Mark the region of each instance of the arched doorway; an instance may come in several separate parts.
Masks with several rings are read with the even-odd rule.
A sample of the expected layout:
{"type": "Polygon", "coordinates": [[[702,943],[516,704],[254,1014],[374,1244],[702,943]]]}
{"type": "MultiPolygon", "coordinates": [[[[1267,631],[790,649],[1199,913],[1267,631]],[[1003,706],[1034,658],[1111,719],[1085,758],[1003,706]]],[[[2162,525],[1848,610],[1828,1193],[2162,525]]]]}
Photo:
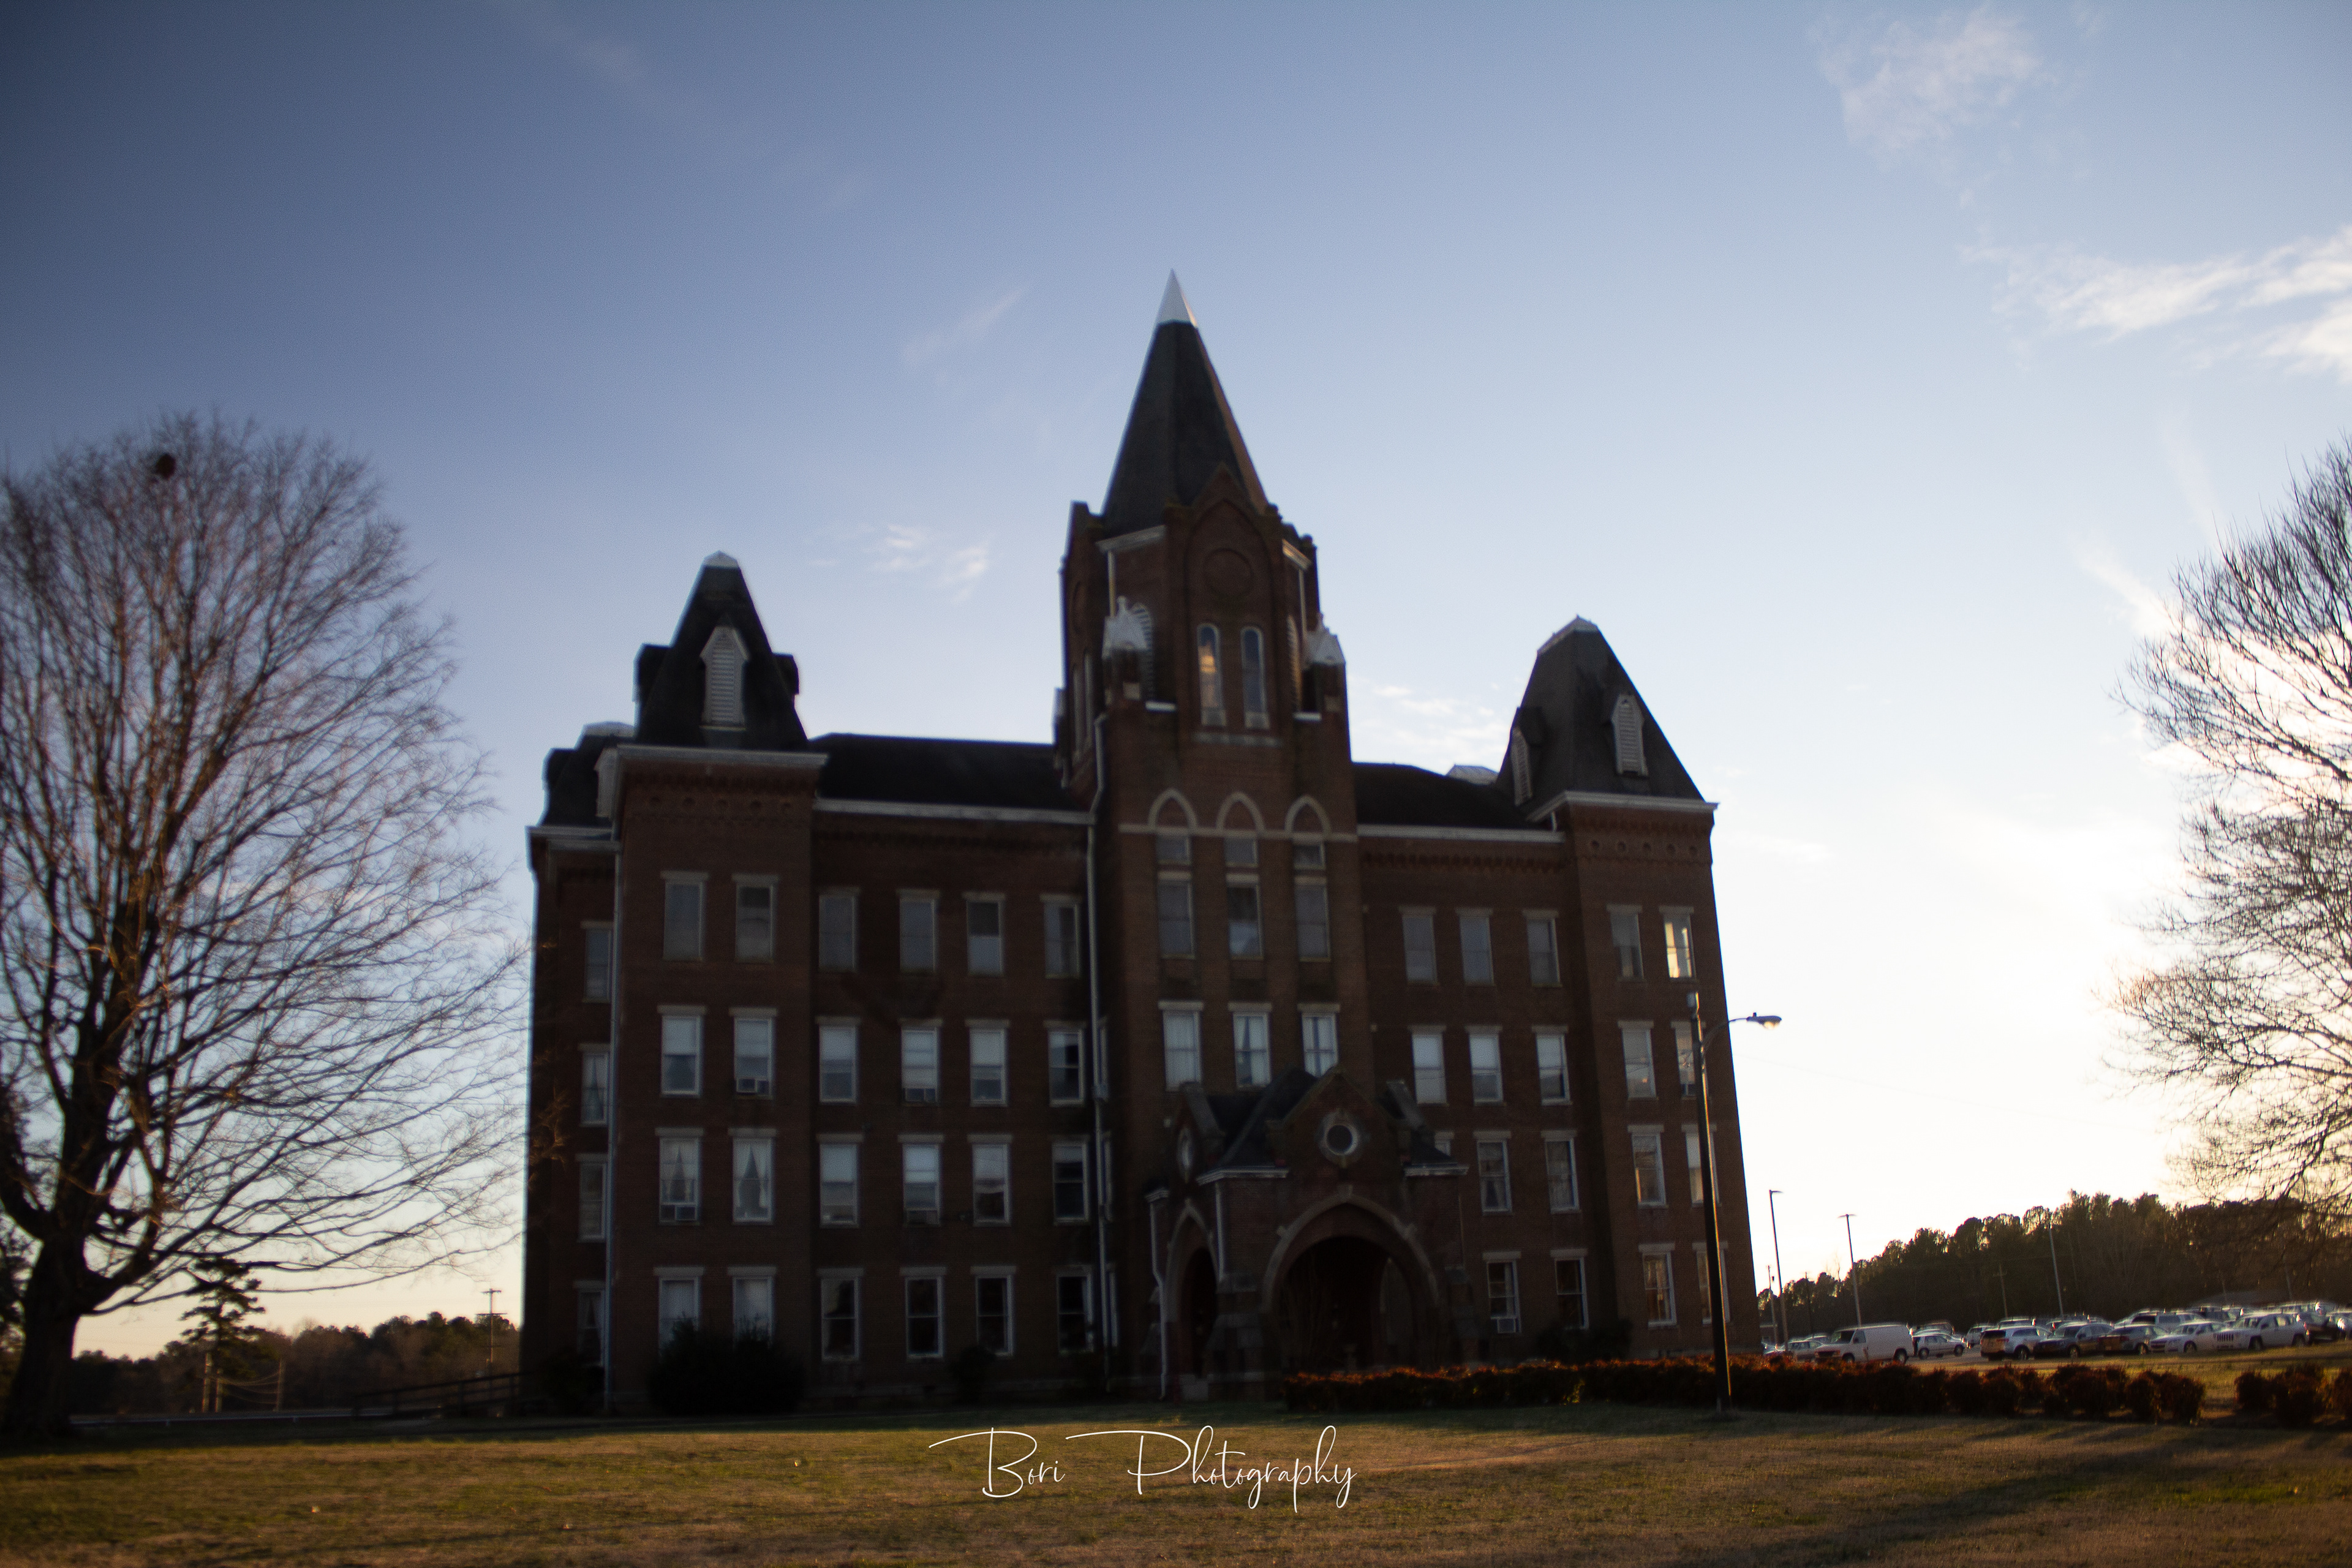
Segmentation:
{"type": "Polygon", "coordinates": [[[1180,1370],[1198,1376],[1208,1373],[1209,1347],[1218,1316],[1216,1275],[1206,1247],[1195,1251],[1183,1270],[1180,1298],[1182,1362],[1180,1370]]]}
{"type": "Polygon", "coordinates": [[[1285,1370],[1317,1372],[1353,1370],[1414,1361],[1417,1340],[1412,1292],[1401,1268],[1384,1247],[1360,1236],[1336,1234],[1302,1249],[1289,1263],[1276,1299],[1276,1330],[1280,1364],[1285,1370]]]}

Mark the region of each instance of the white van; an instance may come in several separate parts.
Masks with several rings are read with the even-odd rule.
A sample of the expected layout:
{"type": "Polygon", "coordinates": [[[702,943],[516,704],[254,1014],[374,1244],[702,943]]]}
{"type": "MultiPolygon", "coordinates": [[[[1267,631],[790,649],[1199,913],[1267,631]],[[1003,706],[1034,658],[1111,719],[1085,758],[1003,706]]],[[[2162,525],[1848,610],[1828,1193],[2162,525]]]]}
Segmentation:
{"type": "Polygon", "coordinates": [[[1913,1336],[1908,1325],[1895,1323],[1874,1323],[1840,1330],[1812,1352],[1811,1360],[1866,1363],[1883,1361],[1907,1362],[1911,1357],[1913,1336]]]}

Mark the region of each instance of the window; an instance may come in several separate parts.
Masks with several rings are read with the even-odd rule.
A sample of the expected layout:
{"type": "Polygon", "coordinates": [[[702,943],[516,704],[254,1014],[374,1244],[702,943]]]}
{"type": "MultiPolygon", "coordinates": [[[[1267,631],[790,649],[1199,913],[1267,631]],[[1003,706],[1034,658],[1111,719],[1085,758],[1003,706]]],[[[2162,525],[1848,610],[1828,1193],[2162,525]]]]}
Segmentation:
{"type": "Polygon", "coordinates": [[[1258,843],[1255,838],[1240,837],[1230,837],[1223,840],[1224,863],[1228,868],[1255,869],[1260,862],[1258,843]]]}
{"type": "Polygon", "coordinates": [[[1190,956],[1193,951],[1191,887],[1188,881],[1163,878],[1158,884],[1160,950],[1162,956],[1190,956]]]}
{"type": "Polygon", "coordinates": [[[931,1104],[939,1100],[939,1029],[935,1026],[901,1028],[901,1078],[903,1100],[908,1104],[931,1104]]]}
{"type": "Polygon", "coordinates": [[[662,1017],[662,1094],[690,1096],[700,1093],[701,1018],[696,1016],[668,1015],[662,1017]]]}
{"type": "Polygon", "coordinates": [[[1704,1205],[1706,1198],[1705,1167],[1700,1130],[1694,1125],[1684,1128],[1685,1142],[1686,1166],[1690,1186],[1690,1201],[1694,1206],[1704,1205]]]}
{"type": "Polygon", "coordinates": [[[739,635],[730,626],[721,626],[713,630],[701,655],[706,667],[706,682],[704,724],[716,728],[740,728],[743,726],[742,670],[748,656],[739,635]]]}
{"type": "Polygon", "coordinates": [[[585,950],[584,999],[593,1002],[609,1002],[612,994],[612,931],[610,926],[591,926],[584,931],[585,950]]]}
{"type": "Polygon", "coordinates": [[[1486,912],[1464,912],[1459,916],[1464,982],[1472,984],[1492,984],[1494,980],[1490,921],[1486,912]]]}
{"type": "Polygon", "coordinates": [[[1199,1016],[1194,1011],[1163,1011],[1163,1044],[1168,1088],[1172,1089],[1201,1079],[1199,1016]]]}
{"type": "Polygon", "coordinates": [[[606,1125],[609,1114],[609,1078],[610,1056],[606,1050],[585,1052],[582,1058],[582,1086],[580,1108],[580,1122],[583,1127],[606,1125]]]}
{"type": "Polygon", "coordinates": [[[1011,1355],[1013,1347],[1013,1279],[1005,1276],[981,1276],[975,1279],[976,1339],[981,1345],[1000,1356],[1011,1355]]]}
{"type": "Polygon", "coordinates": [[[1507,1140],[1482,1138],[1476,1142],[1475,1152],[1482,1211],[1489,1213],[1507,1213],[1511,1207],[1507,1140]]]}
{"type": "Polygon", "coordinates": [[[583,1362],[590,1367],[600,1368],[604,1364],[604,1350],[605,1332],[604,1291],[598,1287],[580,1287],[576,1292],[575,1344],[583,1362]]]}
{"type": "Polygon", "coordinates": [[[736,885],[735,952],[738,960],[762,961],[774,957],[774,887],[772,882],[742,883],[736,885]]]}
{"type": "Polygon", "coordinates": [[[971,899],[966,902],[969,973],[975,975],[999,975],[1004,972],[1003,933],[1003,901],[1000,899],[971,899]]]}
{"type": "Polygon", "coordinates": [[[1714,1300],[1710,1282],[1708,1252],[1705,1243],[1694,1243],[1693,1247],[1695,1279],[1695,1285],[1701,1307],[1701,1321],[1710,1323],[1714,1321],[1714,1300]]]}
{"type": "Polygon", "coordinates": [[[774,1020],[767,1017],[739,1017],[734,1020],[734,1089],[739,1095],[769,1096],[772,1091],[774,1020]]]}
{"type": "Polygon", "coordinates": [[[606,1236],[605,1204],[606,1163],[603,1159],[590,1160],[583,1159],[579,1167],[580,1225],[578,1237],[584,1241],[603,1241],[606,1236]]]}
{"type": "Polygon", "coordinates": [[[1409,911],[1402,915],[1405,961],[1405,978],[1410,982],[1434,982],[1436,978],[1436,961],[1433,915],[1426,911],[1416,912],[1409,911]]]}
{"type": "Polygon", "coordinates": [[[1064,1354],[1083,1353],[1092,1344],[1091,1279],[1087,1275],[1062,1275],[1056,1281],[1056,1310],[1059,1349],[1064,1354]]]}
{"type": "Polygon", "coordinates": [[[821,894],[818,903],[818,967],[823,970],[843,972],[854,971],[856,966],[856,896],[851,892],[821,894]]]}
{"type": "Polygon", "coordinates": [[[1588,1325],[1585,1280],[1585,1263],[1581,1258],[1554,1258],[1555,1283],[1558,1320],[1560,1326],[1567,1329],[1581,1329],[1588,1325]]]}
{"type": "Polygon", "coordinates": [[[1412,1033],[1415,1099],[1419,1104],[1444,1103],[1445,1092],[1441,1032],[1416,1030],[1412,1033]]]}
{"type": "Polygon", "coordinates": [[[971,1052],[971,1098],[973,1104],[1003,1104],[1007,1097],[1006,1072],[1006,1032],[1003,1028],[974,1026],[970,1032],[971,1052]]]}
{"type": "Polygon", "coordinates": [[[1267,728],[1266,671],[1263,634],[1258,627],[1249,626],[1243,629],[1241,636],[1244,707],[1245,726],[1252,728],[1267,728]]]}
{"type": "Polygon", "coordinates": [[[1620,980],[1640,980],[1643,975],[1640,939],[1639,910],[1629,908],[1612,908],[1608,911],[1620,980]]]}
{"type": "Polygon", "coordinates": [[[1550,916],[1531,916],[1527,919],[1530,984],[1539,985],[1556,985],[1561,983],[1554,921],[1550,916]]]}
{"type": "Polygon", "coordinates": [[[698,1321],[700,1284],[698,1279],[662,1279],[658,1286],[658,1332],[665,1345],[682,1329],[694,1327],[698,1321]]]}
{"type": "Polygon", "coordinates": [[[1628,692],[1620,696],[1612,710],[1612,721],[1614,732],[1617,771],[1621,774],[1647,775],[1641,704],[1628,692]]]}
{"type": "Polygon", "coordinates": [[[1663,1206],[1666,1201],[1662,1153],[1662,1136],[1654,1131],[1635,1131],[1632,1136],[1637,1205],[1643,1206],[1663,1206]]]}
{"type": "Polygon", "coordinates": [[[1294,841],[1292,854],[1294,870],[1322,870],[1326,865],[1326,847],[1321,841],[1294,841]]]}
{"type": "Polygon", "coordinates": [[[856,1226],[858,1216],[858,1146],[852,1142],[819,1144],[820,1183],[820,1223],[826,1226],[856,1226]]]}
{"type": "Polygon", "coordinates": [[[1301,1016],[1303,1062],[1307,1071],[1319,1077],[1337,1065],[1336,1016],[1327,1013],[1307,1013],[1301,1016]]]}
{"type": "Polygon", "coordinates": [[[1580,1206],[1575,1171],[1573,1137],[1547,1137],[1545,1143],[1545,1166],[1549,1208],[1555,1213],[1576,1211],[1580,1206]]]}
{"type": "Polygon", "coordinates": [[[1328,959],[1331,952],[1328,887],[1320,882],[1301,882],[1295,886],[1294,894],[1297,920],[1297,957],[1307,960],[1328,959]]]}
{"type": "Polygon", "coordinates": [[[937,1225],[940,1219],[940,1145],[932,1142],[902,1144],[903,1209],[907,1225],[937,1225]]]}
{"type": "Polygon", "coordinates": [[[699,1139],[695,1137],[664,1137],[659,1140],[659,1221],[666,1224],[691,1224],[698,1222],[699,1139]]]}
{"type": "Polygon", "coordinates": [[[738,1138],[734,1142],[734,1219],[740,1223],[768,1223],[773,1216],[773,1140],[767,1138],[738,1138]]]}
{"type": "Polygon", "coordinates": [[[1672,1324],[1675,1320],[1670,1256],[1661,1253],[1644,1253],[1642,1258],[1643,1288],[1649,1324],[1655,1326],[1672,1324]]]}
{"type": "Polygon", "coordinates": [[[939,1276],[922,1276],[905,1279],[907,1354],[911,1359],[935,1358],[943,1355],[941,1324],[941,1291],[943,1281],[939,1276]]]}
{"type": "Polygon", "coordinates": [[[1260,918],[1259,889],[1254,884],[1228,885],[1226,893],[1229,952],[1234,957],[1255,958],[1263,957],[1262,927],[1260,918]]]}
{"type": "Polygon", "coordinates": [[[1087,1160],[1085,1142],[1057,1142],[1052,1147],[1052,1171],[1055,1216],[1056,1221],[1082,1221],[1087,1217],[1087,1160]]]}
{"type": "Polygon", "coordinates": [[[1220,725],[1223,722],[1222,682],[1220,668],[1220,639],[1217,627],[1203,625],[1198,629],[1197,639],[1200,704],[1202,724],[1220,725]]]}
{"type": "Polygon", "coordinates": [[[1163,865],[1189,865],[1191,860],[1190,837],[1182,833],[1160,833],[1156,839],[1155,855],[1157,863],[1163,865]]]}
{"type": "Polygon", "coordinates": [[[1082,1030],[1063,1026],[1047,1030],[1049,1081],[1049,1102],[1059,1104],[1079,1103],[1083,1099],[1082,1065],[1082,1030]]]}
{"type": "Polygon", "coordinates": [[[852,1103],[857,1099],[857,1030],[854,1024],[828,1024],[819,1026],[819,1100],[830,1103],[852,1103]]]}
{"type": "Polygon", "coordinates": [[[937,969],[937,901],[932,896],[900,896],[900,969],[909,972],[931,972],[937,969]]]}
{"type": "Polygon", "coordinates": [[[1489,1260],[1486,1265],[1491,1330],[1495,1334],[1516,1334],[1521,1331],[1517,1262],[1510,1260],[1489,1260]]]}
{"type": "Polygon", "coordinates": [[[1495,1031],[1473,1031],[1468,1035],[1474,1102],[1500,1103],[1504,1098],[1499,1037],[1495,1031]]]}
{"type": "Polygon", "coordinates": [[[1570,1098],[1565,1034],[1554,1032],[1538,1032],[1535,1037],[1539,1097],[1543,1103],[1566,1103],[1570,1098]]]}
{"type": "Polygon", "coordinates": [[[820,1280],[822,1356],[826,1361],[856,1361],[859,1349],[859,1280],[853,1278],[834,1278],[820,1280]]]}
{"type": "Polygon", "coordinates": [[[1662,912],[1666,951],[1667,975],[1673,979],[1685,980],[1696,978],[1690,911],[1685,910],[1666,910],[1662,912]]]}
{"type": "Polygon", "coordinates": [[[732,1280],[732,1320],[734,1335],[739,1341],[746,1339],[768,1340],[772,1337],[774,1281],[772,1277],[739,1278],[732,1280]]]}
{"type": "Polygon", "coordinates": [[[698,960],[702,955],[702,914],[704,889],[701,881],[670,879],[665,880],[665,917],[664,958],[671,960],[698,960]]]}
{"type": "Polygon", "coordinates": [[[1678,1079],[1682,1097],[1695,1100],[1697,1096],[1697,1062],[1691,1026],[1688,1022],[1675,1022],[1672,1026],[1675,1042],[1678,1079]]]}
{"type": "Polygon", "coordinates": [[[1235,1083],[1238,1088],[1263,1087],[1270,1079],[1270,1058],[1267,1014],[1253,1012],[1236,1012],[1233,1016],[1235,1083]]]}
{"type": "Polygon", "coordinates": [[[1620,1026],[1624,1062],[1626,1090],[1629,1099],[1655,1098],[1656,1087],[1653,1058],[1651,1026],[1646,1023],[1622,1023],[1620,1026]]]}
{"type": "Polygon", "coordinates": [[[1079,972],[1078,907],[1074,903],[1049,901],[1045,906],[1045,973],[1051,977],[1076,976],[1079,972]]]}
{"type": "Polygon", "coordinates": [[[1002,1142],[972,1144],[973,1215],[975,1224],[1000,1225],[1010,1223],[1009,1146],[1002,1142]]]}

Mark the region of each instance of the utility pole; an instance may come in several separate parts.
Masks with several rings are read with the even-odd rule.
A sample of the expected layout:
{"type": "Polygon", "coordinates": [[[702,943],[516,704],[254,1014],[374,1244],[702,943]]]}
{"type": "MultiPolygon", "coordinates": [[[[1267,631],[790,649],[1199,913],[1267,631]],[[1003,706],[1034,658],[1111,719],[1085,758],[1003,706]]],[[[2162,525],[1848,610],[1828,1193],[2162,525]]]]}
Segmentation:
{"type": "Polygon", "coordinates": [[[1790,1339],[1785,1314],[1785,1274],[1782,1268],[1777,1230],[1777,1212],[1776,1200],[1781,1190],[1768,1188],[1768,1211],[1770,1215],[1774,1252],[1775,1307],[1775,1322],[1781,1344],[1786,1345],[1790,1339]]]}
{"type": "Polygon", "coordinates": [[[1853,1215],[1847,1213],[1840,1216],[1845,1221],[1849,1247],[1850,1269],[1849,1277],[1853,1298],[1856,1327],[1862,1326],[1862,1305],[1859,1288],[1858,1263],[1854,1252],[1851,1224],[1853,1215]]]}
{"type": "Polygon", "coordinates": [[[489,1336],[489,1351],[485,1371],[494,1373],[496,1369],[496,1360],[498,1321],[495,1310],[495,1298],[502,1292],[498,1288],[490,1288],[485,1290],[488,1309],[486,1314],[486,1323],[489,1336]]]}

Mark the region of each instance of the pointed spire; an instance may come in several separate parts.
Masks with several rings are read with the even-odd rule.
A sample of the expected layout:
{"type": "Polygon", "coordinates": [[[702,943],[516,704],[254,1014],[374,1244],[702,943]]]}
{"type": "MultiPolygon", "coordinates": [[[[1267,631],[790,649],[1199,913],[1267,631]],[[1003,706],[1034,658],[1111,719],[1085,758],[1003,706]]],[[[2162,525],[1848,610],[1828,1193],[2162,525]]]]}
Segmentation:
{"type": "Polygon", "coordinates": [[[1192,505],[1221,467],[1232,473],[1254,504],[1265,509],[1268,504],[1180,284],[1172,270],[1101,512],[1107,531],[1114,535],[1158,526],[1167,504],[1192,505]]]}
{"type": "Polygon", "coordinates": [[[1198,323],[1190,307],[1175,271],[1171,268],[1155,325],[1177,322],[1197,327],[1198,323]]]}

